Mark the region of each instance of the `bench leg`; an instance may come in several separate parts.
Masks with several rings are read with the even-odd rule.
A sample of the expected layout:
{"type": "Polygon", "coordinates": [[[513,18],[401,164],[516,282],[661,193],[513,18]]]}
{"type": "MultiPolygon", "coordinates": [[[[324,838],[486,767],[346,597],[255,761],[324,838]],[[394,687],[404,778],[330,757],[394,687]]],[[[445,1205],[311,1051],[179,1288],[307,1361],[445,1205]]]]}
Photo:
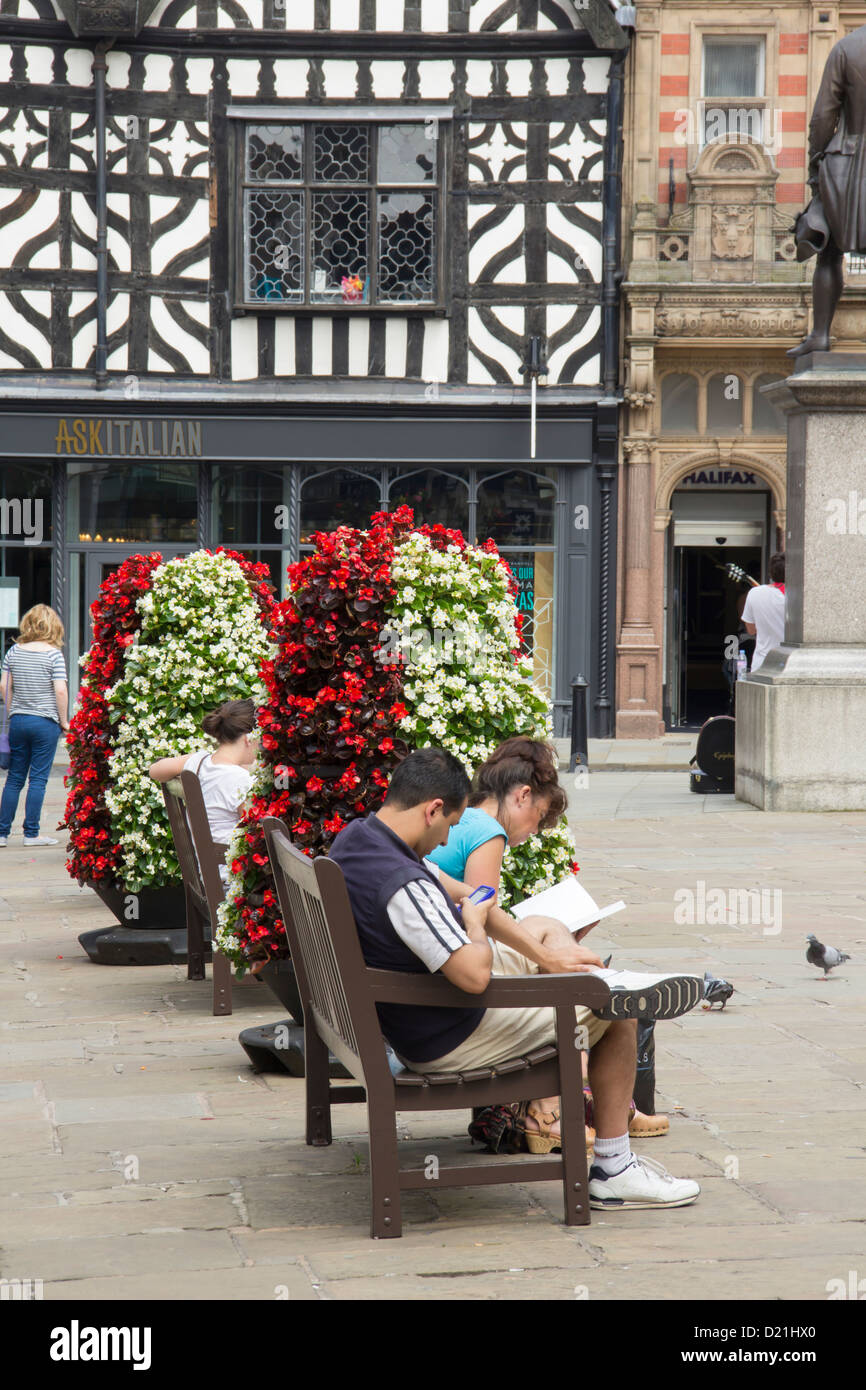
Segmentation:
{"type": "Polygon", "coordinates": [[[217,950],[214,944],[212,957],[213,993],[213,1016],[225,1016],[232,1014],[232,978],[230,961],[222,952],[217,950]]]}
{"type": "Polygon", "coordinates": [[[368,1093],[369,1141],[371,1187],[371,1238],[399,1238],[402,1233],[401,1197],[395,1111],[392,1103],[385,1101],[377,1104],[368,1093]]]}
{"type": "Polygon", "coordinates": [[[557,1007],[557,1029],[561,1088],[561,1119],[564,1211],[564,1219],[567,1226],[590,1224],[590,1211],[588,1195],[588,1171],[586,1154],[581,1052],[574,1044],[574,1010],[572,1006],[557,1007]]]}
{"type": "Polygon", "coordinates": [[[306,1144],[316,1146],[326,1146],[332,1144],[331,1112],[328,1049],[316,1032],[313,1021],[305,1025],[305,1061],[307,1118],[306,1144]]]}
{"type": "Polygon", "coordinates": [[[202,980],[206,979],[205,964],[205,951],[204,922],[202,916],[192,903],[187,901],[187,952],[188,960],[187,979],[192,980],[202,980]]]}

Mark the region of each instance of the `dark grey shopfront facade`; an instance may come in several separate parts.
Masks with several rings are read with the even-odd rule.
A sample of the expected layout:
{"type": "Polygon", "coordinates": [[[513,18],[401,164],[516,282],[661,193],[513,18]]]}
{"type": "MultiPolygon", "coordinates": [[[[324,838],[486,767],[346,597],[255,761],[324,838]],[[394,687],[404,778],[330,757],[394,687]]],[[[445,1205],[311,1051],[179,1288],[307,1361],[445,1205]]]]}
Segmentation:
{"type": "MultiPolygon", "coordinates": [[[[286,567],[308,549],[311,533],[343,524],[365,526],[374,511],[409,504],[418,521],[454,526],[472,540],[494,539],[515,573],[537,683],[553,702],[557,735],[567,734],[571,678],[580,673],[590,681],[590,733],[607,736],[613,708],[616,480],[616,406],[592,401],[539,411],[536,459],[529,461],[529,418],[524,403],[490,406],[411,405],[326,407],[259,404],[128,401],[111,391],[111,399],[8,403],[0,413],[0,500],[41,503],[41,524],[22,536],[8,523],[18,514],[7,504],[0,529],[0,583],[17,590],[19,613],[35,602],[50,601],[65,621],[72,686],[77,689],[77,665],[90,642],[89,609],[103,578],[130,554],[157,550],[166,557],[222,544],[268,564],[280,597],[286,594],[286,567]]],[[[8,624],[0,632],[4,649],[15,635],[8,624]]]]}

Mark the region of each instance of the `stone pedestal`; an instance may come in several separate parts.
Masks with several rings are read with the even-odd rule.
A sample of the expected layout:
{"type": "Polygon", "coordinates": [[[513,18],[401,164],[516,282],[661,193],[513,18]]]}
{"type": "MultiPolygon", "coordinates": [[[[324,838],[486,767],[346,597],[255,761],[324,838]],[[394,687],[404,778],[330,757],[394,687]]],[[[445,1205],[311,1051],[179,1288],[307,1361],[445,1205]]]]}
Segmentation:
{"type": "Polygon", "coordinates": [[[736,797],[770,811],[866,810],[866,354],[817,353],[801,358],[791,378],[765,389],[769,397],[788,416],[787,542],[785,643],[769,655],[760,670],[737,683],[736,797]]]}

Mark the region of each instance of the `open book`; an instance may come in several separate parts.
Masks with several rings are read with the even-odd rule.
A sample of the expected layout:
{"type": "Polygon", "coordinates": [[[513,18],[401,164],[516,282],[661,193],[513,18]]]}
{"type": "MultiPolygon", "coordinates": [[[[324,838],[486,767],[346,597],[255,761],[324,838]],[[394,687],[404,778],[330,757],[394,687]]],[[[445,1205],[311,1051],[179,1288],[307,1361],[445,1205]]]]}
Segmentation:
{"type": "Polygon", "coordinates": [[[624,909],[626,905],[623,899],[603,908],[599,907],[591,896],[580,884],[575,876],[571,875],[559,883],[511,907],[511,914],[519,920],[533,914],[541,914],[561,920],[571,932],[575,932],[624,909]]]}

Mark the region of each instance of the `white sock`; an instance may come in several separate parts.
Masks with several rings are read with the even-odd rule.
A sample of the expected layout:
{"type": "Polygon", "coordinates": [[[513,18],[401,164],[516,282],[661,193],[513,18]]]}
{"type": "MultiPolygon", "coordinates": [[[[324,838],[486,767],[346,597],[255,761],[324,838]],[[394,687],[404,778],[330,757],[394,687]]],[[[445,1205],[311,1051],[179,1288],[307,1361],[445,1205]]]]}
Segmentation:
{"type": "Polygon", "coordinates": [[[625,1169],[630,1163],[632,1157],[628,1132],[621,1136],[604,1139],[596,1137],[594,1145],[594,1166],[599,1167],[606,1176],[615,1176],[625,1169]]]}

